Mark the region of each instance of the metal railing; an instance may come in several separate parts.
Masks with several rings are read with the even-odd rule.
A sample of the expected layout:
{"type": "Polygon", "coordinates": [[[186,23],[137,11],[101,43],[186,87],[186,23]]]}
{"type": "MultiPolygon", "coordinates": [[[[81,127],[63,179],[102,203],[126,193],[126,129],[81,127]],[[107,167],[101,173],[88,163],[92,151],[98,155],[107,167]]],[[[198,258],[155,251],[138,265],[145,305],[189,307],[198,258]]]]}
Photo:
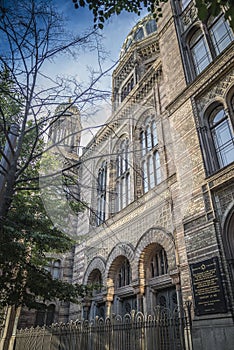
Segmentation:
{"type": "Polygon", "coordinates": [[[191,329],[191,318],[187,309],[172,311],[157,307],[153,315],[145,315],[139,312],[133,312],[124,316],[115,315],[111,318],[98,318],[92,321],[75,321],[65,324],[54,324],[49,327],[46,326],[20,330],[17,331],[15,342],[15,350],[73,350],[77,349],[86,350],[192,350],[191,329]]]}

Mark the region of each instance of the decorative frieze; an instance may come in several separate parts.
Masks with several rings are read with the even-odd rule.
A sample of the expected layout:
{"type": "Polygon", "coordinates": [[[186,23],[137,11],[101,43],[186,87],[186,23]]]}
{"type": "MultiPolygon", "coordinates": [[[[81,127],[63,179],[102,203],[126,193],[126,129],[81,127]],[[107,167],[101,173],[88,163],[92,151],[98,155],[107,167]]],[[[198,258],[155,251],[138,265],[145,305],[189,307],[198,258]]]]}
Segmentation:
{"type": "Polygon", "coordinates": [[[190,26],[197,18],[197,9],[192,1],[191,3],[183,12],[180,18],[181,18],[181,24],[182,33],[186,31],[190,26]]]}

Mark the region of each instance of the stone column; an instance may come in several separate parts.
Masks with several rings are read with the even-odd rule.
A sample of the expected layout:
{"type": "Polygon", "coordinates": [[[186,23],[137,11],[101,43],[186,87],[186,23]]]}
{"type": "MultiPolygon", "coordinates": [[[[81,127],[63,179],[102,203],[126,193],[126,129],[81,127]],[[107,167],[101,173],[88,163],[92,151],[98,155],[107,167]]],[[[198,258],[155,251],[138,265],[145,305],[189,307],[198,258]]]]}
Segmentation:
{"type": "Polygon", "coordinates": [[[111,305],[112,305],[111,301],[107,300],[106,303],[106,317],[110,317],[111,315],[111,305]]]}
{"type": "Polygon", "coordinates": [[[137,295],[137,309],[136,311],[144,312],[143,303],[143,294],[139,293],[137,295]]]}
{"type": "Polygon", "coordinates": [[[89,313],[91,304],[90,300],[86,300],[88,299],[84,300],[83,307],[83,318],[86,320],[90,319],[89,318],[89,313]]]}
{"type": "Polygon", "coordinates": [[[174,284],[176,288],[177,300],[178,307],[182,307],[183,306],[182,303],[181,287],[180,280],[180,274],[178,270],[174,270],[170,272],[170,276],[172,279],[173,286],[174,284]]]}

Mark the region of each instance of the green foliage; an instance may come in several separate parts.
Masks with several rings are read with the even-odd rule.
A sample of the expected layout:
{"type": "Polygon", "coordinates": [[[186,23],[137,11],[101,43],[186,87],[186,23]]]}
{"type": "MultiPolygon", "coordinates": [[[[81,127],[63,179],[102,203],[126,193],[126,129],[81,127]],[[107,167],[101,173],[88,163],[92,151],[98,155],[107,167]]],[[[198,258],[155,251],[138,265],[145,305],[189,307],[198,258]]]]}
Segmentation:
{"type": "MultiPolygon", "coordinates": [[[[54,227],[47,215],[39,191],[39,175],[40,155],[42,154],[44,145],[41,132],[45,125],[38,120],[29,119],[24,134],[21,151],[17,159],[17,168],[18,176],[14,181],[13,192],[10,197],[7,214],[0,223],[0,306],[11,305],[24,305],[30,308],[40,308],[42,300],[52,300],[57,299],[67,301],[77,302],[79,296],[83,296],[89,288],[82,285],[73,285],[67,282],[53,279],[50,273],[46,268],[51,264],[51,257],[55,254],[62,254],[71,249],[74,243],[71,238],[54,227]]],[[[12,92],[14,86],[6,69],[0,72],[0,122],[4,127],[4,131],[0,135],[1,144],[4,145],[7,139],[8,126],[14,123],[22,124],[23,117],[21,107],[21,98],[15,98],[12,92]]],[[[81,209],[81,205],[74,200],[73,205],[78,213],[81,209]]],[[[72,185],[72,176],[69,180],[69,185],[72,185]]],[[[6,191],[5,197],[9,196],[6,191]]]]}
{"type": "Polygon", "coordinates": [[[230,21],[229,22],[232,29],[234,30],[234,0],[218,0],[214,1],[210,0],[196,0],[196,6],[198,10],[198,16],[202,21],[206,21],[210,15],[214,17],[216,17],[220,12],[224,10],[225,18],[230,21]]]}
{"type": "MultiPolygon", "coordinates": [[[[147,9],[153,15],[156,20],[162,16],[162,4],[168,2],[168,0],[145,0],[141,1],[135,0],[118,0],[114,1],[110,0],[102,0],[98,1],[94,0],[73,0],[75,8],[83,7],[88,6],[89,10],[93,12],[95,26],[101,29],[104,27],[103,23],[114,14],[119,15],[123,11],[131,12],[135,13],[139,15],[143,9],[147,9]]],[[[205,20],[209,15],[217,16],[224,8],[225,12],[225,16],[229,21],[232,28],[234,31],[234,0],[214,0],[196,0],[196,6],[198,9],[198,15],[201,20],[205,20]]]]}
{"type": "Polygon", "coordinates": [[[141,11],[145,8],[154,15],[155,19],[161,17],[161,4],[166,2],[169,0],[146,0],[142,1],[134,0],[118,0],[114,1],[108,0],[95,1],[91,0],[73,0],[75,8],[83,7],[87,6],[92,13],[93,13],[95,26],[101,29],[105,26],[102,24],[114,14],[119,15],[123,11],[132,12],[140,15],[141,11]]]}

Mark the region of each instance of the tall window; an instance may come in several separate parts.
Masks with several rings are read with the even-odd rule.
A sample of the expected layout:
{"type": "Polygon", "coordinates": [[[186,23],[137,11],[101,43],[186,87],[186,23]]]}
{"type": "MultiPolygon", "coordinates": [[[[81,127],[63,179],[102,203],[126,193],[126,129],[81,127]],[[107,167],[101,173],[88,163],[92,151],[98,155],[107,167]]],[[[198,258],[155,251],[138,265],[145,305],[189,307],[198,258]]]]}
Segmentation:
{"type": "Polygon", "coordinates": [[[195,75],[197,75],[201,73],[217,55],[218,55],[232,42],[234,38],[233,33],[228,23],[225,19],[223,13],[216,18],[210,17],[206,24],[203,24],[203,32],[201,29],[197,29],[190,39],[189,42],[189,49],[195,75]]]}
{"type": "Polygon", "coordinates": [[[127,258],[125,258],[122,263],[119,269],[117,277],[117,288],[119,288],[130,284],[131,280],[131,273],[130,264],[127,258]]]}
{"type": "Polygon", "coordinates": [[[147,192],[161,182],[161,174],[160,159],[158,149],[158,141],[157,134],[156,123],[153,117],[147,117],[145,121],[140,134],[141,152],[142,161],[143,183],[143,188],[145,194],[147,192]]]}
{"type": "Polygon", "coordinates": [[[192,58],[194,67],[196,74],[198,74],[202,72],[208,65],[211,61],[211,56],[207,42],[205,37],[200,29],[198,29],[193,35],[190,40],[190,41],[189,45],[192,58]]]}
{"type": "Polygon", "coordinates": [[[230,27],[228,23],[225,19],[223,15],[217,19],[210,18],[208,22],[208,26],[210,35],[215,51],[216,55],[220,54],[226,47],[230,44],[234,37],[230,27]]]}
{"type": "Polygon", "coordinates": [[[106,196],[107,176],[107,163],[104,161],[99,169],[98,173],[97,186],[97,215],[96,219],[97,225],[98,225],[102,224],[105,220],[106,208],[106,196]]]}
{"type": "Polygon", "coordinates": [[[56,262],[55,260],[52,266],[52,275],[53,279],[59,279],[61,276],[61,262],[60,260],[56,260],[56,262]]]}
{"type": "Polygon", "coordinates": [[[95,288],[93,291],[93,296],[94,296],[102,292],[103,282],[102,275],[100,271],[101,270],[96,269],[94,270],[93,270],[90,277],[91,277],[88,281],[88,283],[96,287],[95,288]]]}
{"type": "Polygon", "coordinates": [[[117,211],[119,211],[125,207],[130,203],[130,171],[129,150],[129,144],[128,139],[124,139],[121,143],[119,148],[117,157],[116,162],[116,182],[117,204],[117,211]]]}
{"type": "Polygon", "coordinates": [[[162,275],[167,274],[168,270],[168,266],[167,257],[165,250],[160,246],[159,245],[159,249],[157,249],[155,253],[152,257],[150,263],[150,274],[152,278],[155,277],[162,275]]]}
{"type": "Polygon", "coordinates": [[[215,151],[216,162],[219,169],[229,164],[234,161],[234,141],[233,132],[230,125],[227,114],[226,114],[222,105],[217,107],[210,113],[208,122],[209,122],[210,131],[212,138],[214,151],[215,151]]]}
{"type": "Polygon", "coordinates": [[[121,91],[121,102],[126,98],[129,93],[130,93],[134,86],[134,80],[133,75],[122,88],[121,91]]]}

